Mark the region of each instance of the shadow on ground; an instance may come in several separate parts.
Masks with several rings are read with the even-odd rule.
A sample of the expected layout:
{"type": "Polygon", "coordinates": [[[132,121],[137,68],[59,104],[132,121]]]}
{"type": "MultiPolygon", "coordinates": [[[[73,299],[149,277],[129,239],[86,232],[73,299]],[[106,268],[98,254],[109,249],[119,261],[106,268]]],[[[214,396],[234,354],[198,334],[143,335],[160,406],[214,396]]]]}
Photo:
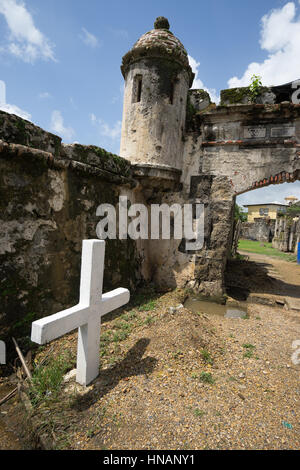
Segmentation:
{"type": "Polygon", "coordinates": [[[96,382],[96,387],[85,395],[76,398],[72,406],[74,408],[78,411],[83,411],[87,409],[104,396],[118,384],[122,379],[138,375],[146,375],[152,372],[157,362],[156,358],[148,357],[142,359],[150,340],[146,338],[142,338],[136,342],[136,343],[128,352],[124,359],[120,362],[116,364],[111,368],[101,371],[100,372],[96,382]]]}
{"type": "Polygon", "coordinates": [[[246,260],[233,259],[228,261],[225,276],[225,281],[226,293],[237,300],[246,300],[250,293],[259,293],[285,295],[292,297],[299,298],[299,285],[296,285],[285,282],[269,275],[268,270],[272,270],[273,266],[271,263],[250,261],[246,260]]]}

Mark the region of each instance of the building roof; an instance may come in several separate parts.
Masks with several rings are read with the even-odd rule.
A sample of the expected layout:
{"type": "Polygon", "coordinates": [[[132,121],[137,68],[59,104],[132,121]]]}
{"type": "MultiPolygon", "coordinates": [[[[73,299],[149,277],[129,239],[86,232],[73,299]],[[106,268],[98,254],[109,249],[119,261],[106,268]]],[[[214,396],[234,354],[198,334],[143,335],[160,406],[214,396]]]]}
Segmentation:
{"type": "Polygon", "coordinates": [[[121,68],[124,77],[130,64],[142,58],[149,57],[166,57],[171,60],[180,64],[188,71],[192,83],[194,75],[189,64],[188,55],[183,45],[180,41],[169,29],[169,23],[167,19],[163,17],[158,17],[154,24],[154,29],[141,36],[128,53],[124,55],[121,68]]]}
{"type": "Polygon", "coordinates": [[[248,205],[244,204],[243,206],[245,207],[258,206],[266,206],[273,205],[286,207],[290,206],[288,204],[282,203],[275,201],[274,202],[266,203],[260,203],[246,204],[248,205]]]}

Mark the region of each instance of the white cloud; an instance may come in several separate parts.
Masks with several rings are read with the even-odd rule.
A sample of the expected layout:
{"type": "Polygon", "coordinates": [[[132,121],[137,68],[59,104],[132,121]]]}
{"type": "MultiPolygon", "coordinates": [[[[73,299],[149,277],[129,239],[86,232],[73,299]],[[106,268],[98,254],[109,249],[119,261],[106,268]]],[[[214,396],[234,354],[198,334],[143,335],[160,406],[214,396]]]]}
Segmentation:
{"type": "Polygon", "coordinates": [[[92,47],[93,48],[98,47],[100,44],[98,38],[94,35],[88,31],[83,27],[82,29],[83,33],[83,34],[80,35],[81,40],[88,46],[92,47]]]}
{"type": "Polygon", "coordinates": [[[121,121],[117,121],[113,126],[110,126],[104,121],[100,118],[98,118],[92,113],[90,116],[92,123],[98,127],[101,136],[108,137],[109,139],[116,140],[120,138],[121,132],[121,125],[122,125],[121,121]]]}
{"type": "Polygon", "coordinates": [[[247,86],[250,84],[252,75],[255,74],[261,76],[263,85],[269,86],[282,84],[298,79],[300,74],[299,65],[300,23],[300,18],[296,16],[297,8],[294,2],[288,2],[281,8],[272,10],[263,17],[261,21],[262,26],[260,44],[262,49],[268,51],[268,58],[261,63],[255,62],[250,63],[241,78],[236,77],[232,77],[228,82],[229,87],[236,87],[247,86]]]}
{"type": "Polygon", "coordinates": [[[0,0],[0,14],[3,14],[9,29],[8,43],[0,48],[0,52],[6,52],[11,54],[26,62],[33,63],[38,59],[51,60],[55,61],[53,46],[40,30],[39,31],[34,24],[33,18],[26,8],[26,6],[24,2],[20,0],[0,0]]]}
{"type": "Polygon", "coordinates": [[[27,120],[31,120],[31,115],[27,112],[19,108],[18,106],[6,103],[6,85],[4,81],[0,80],[0,110],[7,112],[7,113],[14,114],[22,118],[27,120]]]}
{"type": "Polygon", "coordinates": [[[69,141],[71,141],[73,137],[75,134],[75,132],[72,127],[65,127],[63,118],[61,112],[58,110],[56,110],[52,112],[51,119],[51,130],[59,135],[69,141]]]}
{"type": "Polygon", "coordinates": [[[259,188],[248,192],[238,196],[236,201],[238,205],[261,203],[268,203],[278,201],[281,203],[287,203],[283,198],[293,195],[299,199],[300,199],[300,180],[292,183],[284,183],[277,185],[271,185],[263,188],[259,188]]]}
{"type": "Polygon", "coordinates": [[[202,81],[198,76],[199,75],[199,71],[198,69],[200,65],[200,62],[197,62],[192,56],[188,55],[189,62],[193,72],[195,73],[195,77],[194,79],[192,88],[195,89],[203,89],[209,93],[211,98],[211,101],[218,104],[220,99],[215,89],[210,89],[204,86],[203,82],[202,81]]]}
{"type": "Polygon", "coordinates": [[[41,99],[48,99],[52,97],[50,93],[48,92],[43,92],[39,93],[38,97],[41,99]]]}

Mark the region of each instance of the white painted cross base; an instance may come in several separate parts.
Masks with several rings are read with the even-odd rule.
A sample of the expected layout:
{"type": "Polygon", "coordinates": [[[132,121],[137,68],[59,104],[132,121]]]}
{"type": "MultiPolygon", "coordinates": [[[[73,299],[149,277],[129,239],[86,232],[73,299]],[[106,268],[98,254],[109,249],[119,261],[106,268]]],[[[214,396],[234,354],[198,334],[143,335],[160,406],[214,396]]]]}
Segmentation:
{"type": "Polygon", "coordinates": [[[43,318],[32,323],[32,327],[31,340],[39,344],[44,344],[65,334],[79,327],[78,336],[77,367],[77,372],[76,381],[83,385],[87,385],[97,377],[99,372],[99,351],[101,320],[102,316],[120,307],[128,302],[130,298],[130,294],[128,290],[123,288],[119,288],[102,295],[105,247],[105,242],[101,240],[83,240],[79,304],[74,307],[65,310],[50,316],[43,318]]]}

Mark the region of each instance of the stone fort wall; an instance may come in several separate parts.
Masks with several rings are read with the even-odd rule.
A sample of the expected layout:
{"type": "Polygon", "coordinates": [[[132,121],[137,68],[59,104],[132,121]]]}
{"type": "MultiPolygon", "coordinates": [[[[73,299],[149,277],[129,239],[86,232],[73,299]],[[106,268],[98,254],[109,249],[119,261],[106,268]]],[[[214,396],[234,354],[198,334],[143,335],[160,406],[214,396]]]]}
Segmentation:
{"type": "MultiPolygon", "coordinates": [[[[76,145],[63,145],[58,137],[46,132],[30,123],[15,116],[0,112],[0,293],[1,299],[0,314],[1,334],[14,324],[14,330],[9,332],[16,335],[30,326],[33,319],[52,314],[78,302],[82,239],[96,238],[96,227],[99,220],[95,211],[100,203],[110,203],[116,205],[120,194],[127,194],[134,200],[134,189],[138,184],[132,177],[130,163],[99,148],[76,145]]],[[[143,252],[133,240],[109,240],[106,244],[104,290],[121,286],[128,287],[132,291],[141,279],[141,268],[143,252]]]]}

